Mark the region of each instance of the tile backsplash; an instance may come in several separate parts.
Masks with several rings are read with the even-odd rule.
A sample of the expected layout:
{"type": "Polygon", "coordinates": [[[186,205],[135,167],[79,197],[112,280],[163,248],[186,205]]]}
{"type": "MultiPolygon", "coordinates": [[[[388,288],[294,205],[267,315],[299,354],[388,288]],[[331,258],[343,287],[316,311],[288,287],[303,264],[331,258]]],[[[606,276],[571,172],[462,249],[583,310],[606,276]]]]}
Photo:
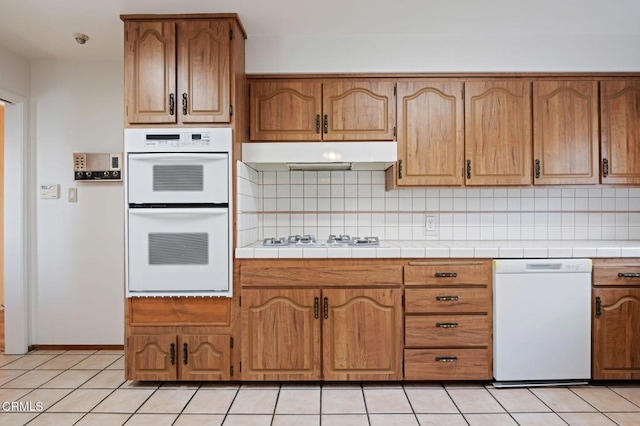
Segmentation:
{"type": "Polygon", "coordinates": [[[312,234],[325,239],[330,233],[357,236],[374,235],[386,240],[640,240],[640,188],[583,187],[464,188],[405,189],[386,191],[384,171],[323,171],[259,172],[242,163],[238,163],[237,208],[238,247],[246,246],[266,237],[300,234],[312,234]],[[427,215],[436,217],[436,231],[427,233],[425,229],[427,215]]]}

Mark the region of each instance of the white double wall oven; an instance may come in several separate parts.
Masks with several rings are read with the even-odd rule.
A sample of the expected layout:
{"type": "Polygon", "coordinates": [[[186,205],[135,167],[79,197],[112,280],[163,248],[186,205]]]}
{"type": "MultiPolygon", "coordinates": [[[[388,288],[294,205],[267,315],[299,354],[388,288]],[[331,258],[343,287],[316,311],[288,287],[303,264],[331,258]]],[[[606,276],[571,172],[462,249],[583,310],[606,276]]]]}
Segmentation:
{"type": "Polygon", "coordinates": [[[125,129],[125,146],[126,168],[125,176],[126,218],[126,297],[147,296],[232,296],[232,187],[231,164],[232,130],[228,128],[191,128],[149,129],[125,129]]]}

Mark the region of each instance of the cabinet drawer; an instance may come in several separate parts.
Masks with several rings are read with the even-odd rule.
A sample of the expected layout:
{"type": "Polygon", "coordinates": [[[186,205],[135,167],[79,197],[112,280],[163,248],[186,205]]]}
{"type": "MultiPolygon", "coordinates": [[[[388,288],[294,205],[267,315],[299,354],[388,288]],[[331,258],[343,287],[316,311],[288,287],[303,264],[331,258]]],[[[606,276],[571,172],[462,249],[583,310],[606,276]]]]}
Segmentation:
{"type": "Polygon", "coordinates": [[[640,265],[635,266],[631,265],[608,265],[606,266],[597,266],[593,268],[593,284],[597,286],[602,285],[625,286],[640,286],[640,265]]]}
{"type": "Polygon", "coordinates": [[[432,316],[406,316],[405,321],[405,347],[440,347],[489,346],[491,325],[488,315],[461,315],[445,316],[436,315],[432,316]]]}
{"type": "Polygon", "coordinates": [[[406,349],[404,353],[405,380],[432,380],[437,381],[460,380],[492,380],[492,362],[489,349],[436,349],[432,350],[414,349],[406,349]]]}
{"type": "Polygon", "coordinates": [[[412,261],[409,265],[404,267],[404,281],[406,285],[439,285],[477,284],[488,285],[491,280],[491,263],[487,261],[459,262],[444,262],[432,263],[428,262],[412,261]]]}
{"type": "Polygon", "coordinates": [[[489,289],[485,288],[427,288],[425,289],[407,289],[405,293],[405,309],[407,313],[485,313],[489,311],[491,307],[491,294],[489,289]]]}
{"type": "Polygon", "coordinates": [[[127,299],[129,307],[128,321],[130,326],[139,326],[152,325],[156,326],[191,325],[226,326],[231,325],[231,307],[232,299],[226,298],[201,298],[179,297],[168,297],[166,298],[131,298],[127,299]]]}

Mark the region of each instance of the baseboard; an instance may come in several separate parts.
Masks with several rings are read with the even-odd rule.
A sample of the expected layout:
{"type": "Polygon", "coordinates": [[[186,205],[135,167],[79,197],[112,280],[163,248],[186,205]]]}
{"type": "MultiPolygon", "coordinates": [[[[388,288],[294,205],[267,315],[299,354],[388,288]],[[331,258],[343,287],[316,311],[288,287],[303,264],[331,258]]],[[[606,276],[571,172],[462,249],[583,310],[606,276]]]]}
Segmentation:
{"type": "Polygon", "coordinates": [[[38,344],[36,345],[31,345],[28,347],[29,351],[36,350],[123,350],[125,345],[46,345],[38,344]]]}

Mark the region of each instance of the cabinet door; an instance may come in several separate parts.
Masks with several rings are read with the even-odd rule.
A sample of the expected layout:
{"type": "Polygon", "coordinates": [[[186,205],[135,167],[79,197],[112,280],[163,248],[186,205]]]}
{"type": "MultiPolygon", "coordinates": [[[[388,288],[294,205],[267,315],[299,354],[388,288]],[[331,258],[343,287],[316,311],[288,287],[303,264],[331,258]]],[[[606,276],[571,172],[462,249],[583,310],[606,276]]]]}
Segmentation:
{"type": "Polygon", "coordinates": [[[126,102],[125,113],[127,122],[133,124],[146,124],[177,123],[177,108],[175,68],[176,70],[175,22],[171,21],[153,20],[155,21],[125,21],[125,98],[126,102]]]}
{"type": "Polygon", "coordinates": [[[502,81],[472,82],[465,83],[465,119],[466,185],[531,185],[531,111],[530,82],[526,81],[504,80],[502,81]]]}
{"type": "Polygon", "coordinates": [[[402,171],[398,176],[397,182],[398,186],[427,185],[463,185],[462,169],[464,160],[463,87],[463,82],[399,82],[398,88],[398,157],[402,171]]]}
{"type": "Polygon", "coordinates": [[[243,341],[242,360],[242,378],[246,380],[317,380],[321,379],[320,362],[320,320],[319,316],[320,290],[242,290],[242,337],[243,341]]]}
{"type": "Polygon", "coordinates": [[[321,113],[322,103],[321,84],[317,82],[295,81],[260,81],[250,83],[250,141],[321,141],[321,113]]]}
{"type": "Polygon", "coordinates": [[[181,380],[231,380],[231,360],[230,339],[230,335],[180,335],[178,338],[178,348],[180,352],[180,361],[178,366],[181,380]]]}
{"type": "Polygon", "coordinates": [[[601,81],[601,127],[602,184],[640,184],[640,80],[623,80],[621,81],[601,81]]]}
{"type": "Polygon", "coordinates": [[[395,140],[395,124],[396,116],[394,92],[395,82],[363,81],[357,81],[345,80],[341,81],[324,83],[322,91],[323,117],[323,140],[328,141],[355,140],[366,140],[370,141],[381,140],[395,140]]]}
{"type": "Polygon", "coordinates": [[[594,288],[593,293],[595,302],[593,325],[593,379],[640,379],[640,288],[594,288]]]}
{"type": "Polygon", "coordinates": [[[353,289],[335,290],[323,290],[323,380],[396,380],[401,378],[402,313],[401,308],[401,289],[353,289]]]}
{"type": "Polygon", "coordinates": [[[177,379],[177,372],[176,361],[177,357],[176,336],[172,334],[170,335],[133,335],[128,338],[127,347],[127,379],[138,381],[171,381],[177,379]]]}
{"type": "Polygon", "coordinates": [[[179,38],[178,53],[178,109],[181,123],[222,123],[230,121],[229,74],[230,70],[229,35],[229,22],[212,20],[186,20],[179,22],[178,27],[179,38]]]}
{"type": "Polygon", "coordinates": [[[597,81],[538,81],[533,83],[534,155],[534,184],[597,184],[599,180],[598,175],[599,150],[598,135],[598,100],[597,81]]]}

